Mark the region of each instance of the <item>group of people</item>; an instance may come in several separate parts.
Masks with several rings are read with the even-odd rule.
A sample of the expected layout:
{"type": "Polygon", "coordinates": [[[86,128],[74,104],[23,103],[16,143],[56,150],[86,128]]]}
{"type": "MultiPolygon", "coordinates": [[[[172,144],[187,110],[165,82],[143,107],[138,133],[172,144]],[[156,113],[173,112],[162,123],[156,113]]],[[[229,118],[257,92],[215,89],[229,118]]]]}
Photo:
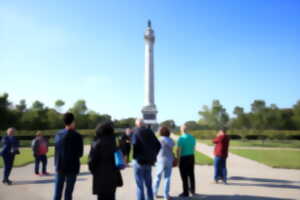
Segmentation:
{"type": "MultiPolygon", "coordinates": [[[[160,184],[162,177],[164,178],[163,195],[165,200],[170,200],[170,186],[173,167],[178,166],[182,182],[183,193],[179,197],[187,197],[196,193],[194,168],[195,162],[195,154],[196,140],[192,135],[187,133],[187,126],[181,125],[181,134],[176,144],[170,136],[170,130],[166,127],[161,127],[159,131],[159,140],[155,135],[153,131],[145,125],[142,119],[137,119],[135,123],[136,127],[132,130],[128,128],[119,141],[114,134],[113,122],[107,122],[99,124],[96,128],[96,135],[94,140],[91,145],[88,160],[88,167],[93,177],[92,184],[93,194],[97,195],[98,200],[115,200],[115,195],[117,188],[123,186],[123,182],[121,173],[121,169],[116,166],[116,152],[121,150],[124,155],[124,159],[126,163],[130,163],[130,154],[132,150],[132,163],[137,190],[137,200],[152,200],[157,197],[160,184]],[[152,167],[155,166],[155,176],[152,182],[152,167]],[[175,154],[175,147],[178,147],[175,154]]],[[[65,128],[58,132],[54,138],[55,144],[55,173],[54,200],[60,200],[64,192],[64,200],[71,200],[77,176],[80,171],[80,159],[83,155],[84,146],[82,136],[76,131],[76,127],[74,115],[68,112],[64,116],[64,120],[65,128]]],[[[227,130],[223,128],[219,132],[217,136],[213,141],[215,144],[215,154],[214,167],[215,171],[214,180],[217,184],[220,179],[226,184],[227,178],[226,160],[228,155],[229,137],[226,133],[227,130]]],[[[1,152],[4,162],[4,168],[3,183],[11,185],[12,183],[9,178],[15,156],[20,153],[19,148],[19,143],[14,136],[15,128],[10,128],[2,139],[3,146],[1,152]]],[[[41,132],[38,132],[36,137],[32,143],[32,147],[35,160],[35,167],[34,172],[38,175],[47,175],[47,158],[48,144],[47,140],[43,137],[41,132]],[[39,174],[39,167],[40,161],[42,164],[42,172],[39,174]]]]}

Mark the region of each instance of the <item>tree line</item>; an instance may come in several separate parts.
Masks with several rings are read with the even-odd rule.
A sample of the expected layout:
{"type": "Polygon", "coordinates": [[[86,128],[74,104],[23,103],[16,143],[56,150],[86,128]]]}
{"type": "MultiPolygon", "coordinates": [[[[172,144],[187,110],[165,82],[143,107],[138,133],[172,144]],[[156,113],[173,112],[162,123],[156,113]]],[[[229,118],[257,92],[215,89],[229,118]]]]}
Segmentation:
{"type": "MultiPolygon", "coordinates": [[[[236,106],[233,111],[233,115],[234,116],[230,117],[227,111],[224,107],[219,100],[213,100],[211,106],[205,105],[203,107],[198,113],[200,118],[198,121],[190,121],[186,122],[186,124],[190,130],[215,130],[223,126],[225,126],[231,129],[240,130],[300,130],[300,100],[297,101],[295,105],[290,108],[280,108],[274,104],[268,106],[264,100],[254,100],[251,105],[251,109],[249,112],[245,112],[244,107],[236,106]]],[[[160,124],[172,128],[176,127],[174,120],[166,120],[160,124]]]]}
{"type": "MultiPolygon", "coordinates": [[[[245,112],[244,108],[237,106],[234,108],[232,118],[219,100],[213,100],[211,106],[205,105],[203,107],[199,112],[199,121],[187,121],[186,123],[190,130],[215,130],[222,126],[226,126],[232,129],[239,130],[300,130],[300,100],[290,108],[280,108],[274,104],[269,105],[268,106],[264,100],[254,100],[251,105],[251,109],[249,112],[245,112]]],[[[24,130],[35,130],[58,129],[63,128],[62,111],[65,105],[64,101],[59,99],[54,102],[53,108],[47,107],[41,102],[37,100],[32,103],[32,105],[28,106],[25,100],[21,100],[17,105],[9,101],[9,95],[6,93],[0,96],[0,130],[3,130],[11,126],[24,130]]],[[[86,104],[85,100],[77,100],[72,107],[67,110],[75,114],[76,118],[77,126],[80,129],[94,129],[98,123],[108,120],[112,120],[111,116],[107,114],[100,114],[88,108],[86,104]]],[[[132,117],[118,120],[114,120],[115,127],[120,128],[133,127],[135,119],[132,117]]],[[[177,127],[174,120],[170,119],[160,123],[160,125],[164,125],[174,129],[177,127]]]]}
{"type": "MultiPolygon", "coordinates": [[[[9,101],[9,96],[6,92],[0,96],[0,130],[3,130],[7,128],[12,126],[22,130],[38,130],[55,129],[59,129],[63,127],[63,121],[62,119],[63,115],[62,111],[65,104],[64,100],[59,99],[54,102],[54,107],[52,108],[46,106],[41,102],[37,100],[32,103],[29,107],[23,98],[18,104],[14,104],[9,101]]],[[[94,129],[98,123],[109,120],[113,120],[111,116],[107,114],[100,114],[88,108],[86,104],[85,100],[79,100],[74,103],[74,105],[67,110],[75,114],[77,128],[82,129],[94,129]]],[[[133,118],[125,118],[127,119],[114,120],[115,127],[118,128],[133,127],[135,119],[133,118]]]]}

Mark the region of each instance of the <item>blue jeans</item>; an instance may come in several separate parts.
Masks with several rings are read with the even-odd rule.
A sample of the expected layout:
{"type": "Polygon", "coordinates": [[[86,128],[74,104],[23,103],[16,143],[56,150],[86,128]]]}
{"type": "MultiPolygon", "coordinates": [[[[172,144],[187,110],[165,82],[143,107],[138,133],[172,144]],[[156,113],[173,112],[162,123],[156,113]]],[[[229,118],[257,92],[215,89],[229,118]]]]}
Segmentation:
{"type": "Polygon", "coordinates": [[[72,195],[76,181],[77,174],[67,174],[57,173],[55,179],[55,187],[54,196],[54,200],[61,200],[63,190],[64,186],[65,181],[66,183],[65,194],[64,199],[67,200],[72,200],[72,195]]]}
{"type": "Polygon", "coordinates": [[[147,200],[153,200],[153,196],[152,183],[151,165],[141,165],[136,161],[134,161],[134,173],[137,186],[137,200],[145,200],[144,187],[145,185],[147,192],[147,200]]]}
{"type": "Polygon", "coordinates": [[[42,163],[42,173],[46,174],[45,173],[47,172],[46,167],[47,169],[47,156],[45,155],[36,155],[35,158],[35,174],[38,174],[39,172],[39,166],[41,161],[42,163]]]}
{"type": "Polygon", "coordinates": [[[162,175],[163,173],[164,177],[164,198],[167,199],[169,198],[170,185],[172,169],[172,165],[167,166],[162,163],[157,163],[156,168],[156,176],[154,181],[153,190],[154,195],[157,196],[162,175]]]}
{"type": "Polygon", "coordinates": [[[3,175],[3,181],[7,181],[9,180],[9,176],[12,170],[14,161],[15,155],[11,154],[12,155],[3,155],[4,166],[3,175]]]}
{"type": "Polygon", "coordinates": [[[215,181],[222,180],[226,183],[227,179],[227,172],[226,163],[226,159],[221,157],[215,157],[214,162],[214,167],[215,171],[214,176],[215,181]]]}

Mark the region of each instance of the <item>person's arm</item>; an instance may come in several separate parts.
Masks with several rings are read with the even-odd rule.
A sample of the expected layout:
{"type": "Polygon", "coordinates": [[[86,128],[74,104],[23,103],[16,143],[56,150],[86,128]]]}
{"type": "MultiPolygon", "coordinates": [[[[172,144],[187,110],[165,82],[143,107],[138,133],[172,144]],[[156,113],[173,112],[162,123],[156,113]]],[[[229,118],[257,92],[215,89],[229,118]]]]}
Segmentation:
{"type": "Polygon", "coordinates": [[[77,138],[79,138],[78,143],[79,141],[79,145],[77,146],[79,146],[79,150],[78,155],[80,157],[82,157],[84,152],[84,146],[82,137],[79,133],[79,137],[77,138]]]}
{"type": "Polygon", "coordinates": [[[4,135],[1,141],[2,145],[3,145],[2,148],[1,155],[4,155],[2,154],[6,152],[7,151],[8,151],[9,146],[7,137],[5,136],[4,135]]]}
{"type": "Polygon", "coordinates": [[[138,146],[137,148],[138,145],[137,143],[138,141],[136,140],[138,140],[136,135],[138,134],[136,133],[135,132],[132,136],[132,142],[131,140],[132,145],[133,157],[133,159],[137,159],[138,146]]]}
{"type": "Polygon", "coordinates": [[[49,143],[48,138],[44,138],[45,140],[46,145],[47,149],[47,153],[48,153],[49,147],[49,143]]]}
{"type": "Polygon", "coordinates": [[[32,148],[33,154],[35,154],[36,150],[36,139],[33,139],[32,142],[31,146],[32,148]]]}
{"type": "Polygon", "coordinates": [[[220,137],[218,135],[217,137],[213,139],[213,143],[216,144],[220,142],[220,137]]]}
{"type": "Polygon", "coordinates": [[[99,147],[99,143],[96,147],[96,142],[92,142],[88,158],[88,167],[91,173],[93,174],[96,168],[96,164],[98,159],[100,158],[98,154],[97,155],[97,150],[99,147]]]}
{"type": "Polygon", "coordinates": [[[182,149],[181,145],[181,141],[182,140],[178,139],[177,146],[177,151],[176,152],[178,161],[180,160],[181,154],[181,149],[182,151],[181,147],[182,149]]]}

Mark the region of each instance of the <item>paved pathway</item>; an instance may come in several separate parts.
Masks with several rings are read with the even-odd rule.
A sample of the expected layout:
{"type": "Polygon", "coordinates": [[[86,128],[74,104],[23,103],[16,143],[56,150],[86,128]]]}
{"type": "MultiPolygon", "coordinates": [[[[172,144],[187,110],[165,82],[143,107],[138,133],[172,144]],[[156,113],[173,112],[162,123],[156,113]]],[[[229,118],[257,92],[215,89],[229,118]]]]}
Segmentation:
{"type": "MultiPolygon", "coordinates": [[[[250,160],[234,155],[230,154],[228,159],[229,177],[229,185],[217,184],[213,184],[212,180],[213,174],[213,166],[198,166],[195,168],[196,180],[196,189],[199,194],[190,199],[221,200],[273,200],[300,199],[300,170],[296,170],[274,169],[250,160]]],[[[38,177],[33,175],[33,165],[31,164],[24,167],[14,169],[11,177],[16,183],[12,186],[8,186],[0,184],[0,200],[21,200],[25,199],[36,200],[48,200],[52,199],[53,193],[53,176],[45,177],[38,177]]],[[[91,175],[88,173],[87,166],[82,166],[80,175],[76,184],[74,195],[74,200],[94,200],[97,198],[91,194],[91,175]]],[[[117,200],[134,200],[136,191],[132,167],[122,171],[125,186],[117,190],[117,200]]],[[[181,183],[178,169],[174,167],[171,189],[171,195],[176,196],[182,192],[181,187],[181,183]]],[[[198,144],[196,149],[212,157],[212,147],[202,144],[198,144]]],[[[53,157],[49,161],[49,171],[53,173],[53,157]]],[[[88,152],[88,146],[84,149],[88,152]]],[[[0,173],[4,173],[1,168],[0,173]]]]}

